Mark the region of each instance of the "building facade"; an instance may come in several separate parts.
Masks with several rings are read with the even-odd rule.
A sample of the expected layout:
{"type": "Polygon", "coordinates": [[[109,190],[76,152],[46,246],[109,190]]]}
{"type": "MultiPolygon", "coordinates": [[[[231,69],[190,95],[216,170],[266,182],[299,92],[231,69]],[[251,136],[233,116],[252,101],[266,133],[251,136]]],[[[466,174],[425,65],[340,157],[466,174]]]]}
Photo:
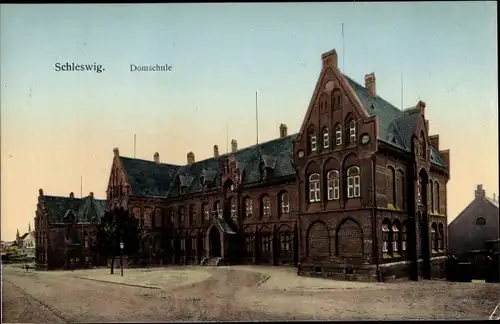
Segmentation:
{"type": "Polygon", "coordinates": [[[104,214],[106,204],[106,200],[95,199],[92,192],[85,198],[75,198],[73,192],[67,197],[45,195],[40,188],[35,219],[35,260],[38,267],[44,269],[69,269],[90,267],[94,265],[99,265],[105,260],[99,260],[97,255],[91,251],[91,245],[95,240],[97,225],[104,214]]]}
{"type": "Polygon", "coordinates": [[[198,263],[207,259],[224,258],[227,262],[261,264],[288,264],[297,266],[299,274],[375,280],[396,277],[427,278],[443,276],[447,248],[446,231],[447,218],[446,201],[447,183],[450,177],[449,150],[439,151],[439,135],[430,135],[429,123],[425,115],[425,104],[420,101],[413,107],[401,111],[377,95],[375,74],[366,74],[364,87],[339,71],[337,53],[333,50],[322,55],[321,72],[299,132],[289,136],[286,125],[279,127],[279,138],[244,149],[238,149],[236,140],[232,140],[230,154],[220,154],[215,144],[213,157],[196,162],[194,152],[188,152],[185,166],[162,163],[157,152],[151,161],[123,157],[115,148],[107,192],[108,207],[124,207],[140,219],[143,231],[140,259],[160,263],[198,263]]]}

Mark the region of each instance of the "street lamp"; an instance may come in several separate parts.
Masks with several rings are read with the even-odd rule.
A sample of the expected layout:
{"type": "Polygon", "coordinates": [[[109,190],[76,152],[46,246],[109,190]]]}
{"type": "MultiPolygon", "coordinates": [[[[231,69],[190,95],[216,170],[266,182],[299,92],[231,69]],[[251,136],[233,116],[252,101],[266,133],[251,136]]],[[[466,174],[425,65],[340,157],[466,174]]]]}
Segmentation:
{"type": "Polygon", "coordinates": [[[121,272],[121,276],[123,276],[123,253],[124,243],[122,242],[120,242],[120,256],[121,272]]]}

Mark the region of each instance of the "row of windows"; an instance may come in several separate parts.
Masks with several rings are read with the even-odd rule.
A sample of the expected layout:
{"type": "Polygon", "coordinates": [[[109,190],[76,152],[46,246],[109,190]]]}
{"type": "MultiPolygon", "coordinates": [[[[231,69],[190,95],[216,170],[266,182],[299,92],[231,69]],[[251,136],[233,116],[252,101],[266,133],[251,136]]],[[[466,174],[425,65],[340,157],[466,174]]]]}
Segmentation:
{"type": "MultiPolygon", "coordinates": [[[[360,168],[357,166],[352,166],[347,169],[346,176],[347,184],[346,188],[347,198],[356,198],[360,197],[360,168]]],[[[327,200],[338,200],[340,197],[340,174],[338,170],[329,170],[326,175],[326,184],[327,200]]],[[[321,177],[319,173],[314,173],[309,175],[309,202],[319,202],[322,200],[321,189],[321,177]]]]}
{"type": "MultiPolygon", "coordinates": [[[[405,219],[402,224],[396,219],[393,223],[388,219],[384,219],[382,225],[382,252],[392,254],[405,253],[407,249],[407,223],[405,219]]],[[[444,227],[442,223],[438,224],[434,221],[431,225],[431,247],[433,251],[444,250],[444,227]]]]}
{"type": "MultiPolygon", "coordinates": [[[[337,124],[335,127],[334,140],[335,146],[341,146],[343,143],[344,132],[348,139],[347,144],[352,144],[356,142],[356,120],[352,120],[347,123],[347,128],[343,128],[342,124],[337,124]]],[[[330,132],[328,127],[324,127],[321,133],[321,143],[318,143],[318,139],[315,131],[310,131],[309,134],[310,151],[314,152],[318,150],[318,146],[321,145],[325,149],[330,148],[330,132]]]]}
{"type": "MultiPolygon", "coordinates": [[[[440,191],[439,193],[440,187],[438,181],[429,180],[429,198],[431,206],[430,207],[432,211],[439,213],[441,212],[440,203],[440,191]]],[[[421,176],[419,176],[417,186],[417,191],[418,195],[417,200],[419,204],[423,204],[422,197],[425,197],[425,187],[423,184],[423,180],[421,176]]]]}
{"type": "MultiPolygon", "coordinates": [[[[254,235],[247,235],[245,238],[245,252],[248,254],[253,254],[256,248],[263,252],[268,252],[272,251],[273,247],[273,239],[271,235],[264,235],[259,237],[258,246],[256,246],[256,241],[254,235]]],[[[279,251],[283,253],[289,252],[292,250],[293,242],[293,237],[292,233],[286,232],[284,233],[280,233],[279,238],[279,251]]]]}

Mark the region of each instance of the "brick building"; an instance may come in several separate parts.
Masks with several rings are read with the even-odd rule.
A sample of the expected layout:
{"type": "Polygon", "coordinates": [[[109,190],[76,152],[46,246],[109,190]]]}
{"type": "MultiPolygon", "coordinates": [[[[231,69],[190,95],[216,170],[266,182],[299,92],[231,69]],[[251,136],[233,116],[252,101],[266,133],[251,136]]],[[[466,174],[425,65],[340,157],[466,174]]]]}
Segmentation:
{"type": "Polygon", "coordinates": [[[279,138],[244,149],[238,149],[236,139],[231,142],[231,153],[220,155],[216,144],[211,158],[196,162],[194,152],[188,152],[185,166],[161,163],[159,154],[155,153],[152,161],[122,157],[116,147],[107,192],[109,207],[122,206],[140,218],[144,231],[141,253],[149,262],[170,263],[197,263],[204,259],[223,258],[229,262],[297,265],[299,274],[376,280],[391,277],[442,277],[446,252],[446,188],[449,177],[449,150],[439,151],[439,135],[429,135],[429,123],[425,116],[425,104],[419,101],[416,106],[403,110],[396,108],[377,94],[374,73],[366,75],[364,87],[340,72],[337,66],[337,53],[333,50],[322,55],[322,69],[299,132],[289,136],[285,125],[280,125],[279,138]]]}
{"type": "Polygon", "coordinates": [[[92,192],[85,198],[75,198],[73,193],[66,197],[44,195],[43,190],[40,188],[35,219],[35,235],[36,243],[35,260],[39,268],[47,269],[70,268],[82,268],[99,264],[100,260],[92,253],[90,245],[96,232],[96,226],[104,214],[106,200],[95,199],[92,192]]]}

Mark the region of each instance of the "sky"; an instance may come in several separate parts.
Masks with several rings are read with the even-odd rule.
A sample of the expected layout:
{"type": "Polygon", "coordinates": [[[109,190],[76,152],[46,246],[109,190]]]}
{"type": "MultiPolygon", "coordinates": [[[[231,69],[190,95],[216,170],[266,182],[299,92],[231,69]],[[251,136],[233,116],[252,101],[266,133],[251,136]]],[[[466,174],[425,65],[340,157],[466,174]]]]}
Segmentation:
{"type": "Polygon", "coordinates": [[[136,157],[151,160],[157,151],[162,162],[185,164],[187,152],[194,151],[197,160],[210,157],[215,143],[225,152],[228,140],[237,139],[239,148],[256,144],[255,90],[258,94],[260,142],[278,137],[280,122],[288,125],[289,133],[298,132],[321,70],[321,54],[335,48],[339,55],[339,65],[347,75],[362,84],[366,73],[375,72],[377,79],[377,93],[396,106],[411,107],[421,100],[426,101],[426,115],[430,122],[430,134],[440,134],[440,149],[451,149],[451,178],[448,184],[448,219],[449,223],[473,198],[476,185],[483,184],[488,196],[498,193],[498,123],[497,2],[469,2],[336,3],[158,4],[92,4],[0,5],[1,147],[1,234],[3,240],[15,239],[16,228],[23,233],[33,226],[39,187],[48,195],[90,194],[104,198],[115,146],[123,156],[133,156],[134,137],[136,133],[136,157]],[[58,63],[101,64],[104,72],[85,71],[75,72],[55,71],[58,63]],[[167,72],[130,72],[130,64],[141,65],[167,64],[173,68],[167,72]],[[404,85],[401,97],[401,75],[404,85]]]}

